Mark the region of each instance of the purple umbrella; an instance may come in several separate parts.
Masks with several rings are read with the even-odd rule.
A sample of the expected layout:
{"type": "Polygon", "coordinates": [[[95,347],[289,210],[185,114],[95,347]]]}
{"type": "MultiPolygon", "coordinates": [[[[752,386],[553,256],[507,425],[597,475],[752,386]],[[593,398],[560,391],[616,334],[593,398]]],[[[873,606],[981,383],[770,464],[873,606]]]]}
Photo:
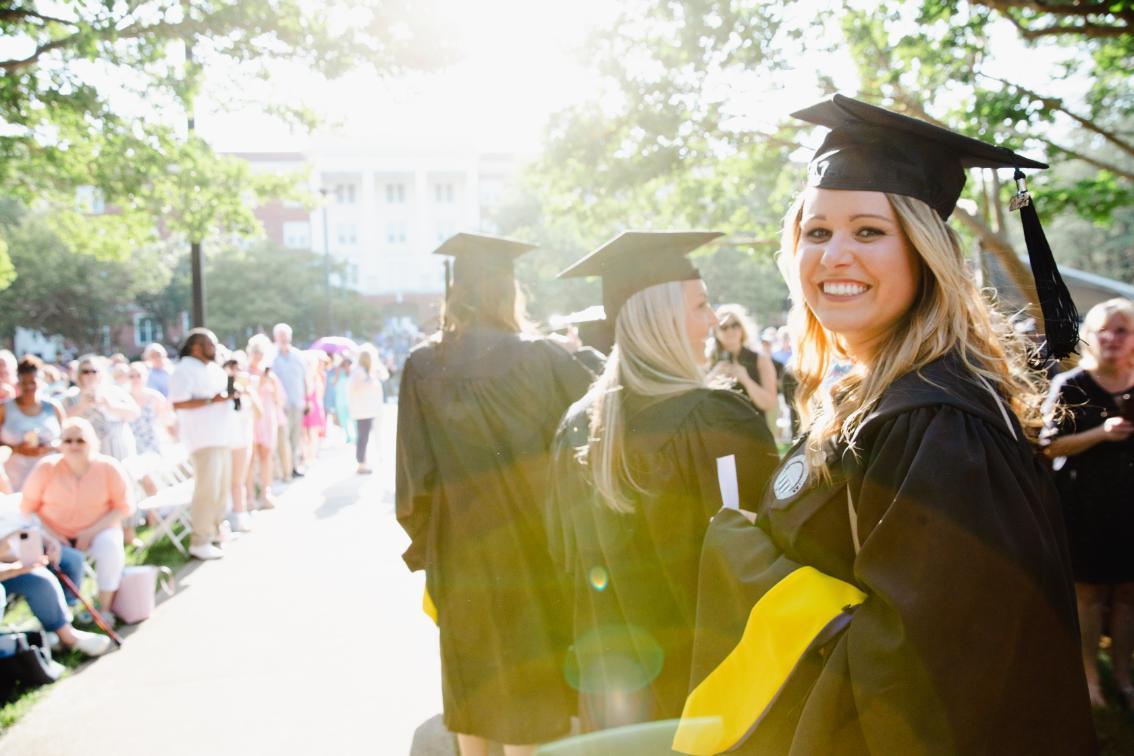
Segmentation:
{"type": "Polygon", "coordinates": [[[329,354],[348,352],[355,352],[359,349],[359,345],[349,338],[338,336],[328,336],[320,338],[311,344],[310,349],[323,351],[329,354]]]}

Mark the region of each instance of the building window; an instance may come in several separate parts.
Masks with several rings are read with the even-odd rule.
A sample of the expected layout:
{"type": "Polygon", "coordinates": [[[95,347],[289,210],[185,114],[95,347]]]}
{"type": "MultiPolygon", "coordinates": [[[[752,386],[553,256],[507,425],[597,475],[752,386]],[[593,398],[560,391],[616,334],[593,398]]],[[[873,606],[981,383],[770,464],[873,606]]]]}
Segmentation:
{"type": "Polygon", "coordinates": [[[311,245],[310,236],[310,224],[305,221],[290,221],[283,224],[283,243],[286,248],[293,249],[310,249],[311,245]]]}
{"type": "Polygon", "coordinates": [[[387,243],[394,245],[400,245],[407,243],[407,228],[405,222],[392,222],[387,225],[387,243]]]}
{"type": "Polygon", "coordinates": [[[404,204],[406,200],[406,188],[404,183],[391,183],[386,185],[386,202],[389,204],[404,204]]]}
{"type": "Polygon", "coordinates": [[[142,346],[150,343],[162,341],[162,332],[160,324],[155,318],[149,316],[135,315],[134,341],[136,345],[142,346]]]}
{"type": "Polygon", "coordinates": [[[337,240],[340,245],[349,246],[357,244],[357,228],[355,224],[339,224],[337,227],[337,240]]]}
{"type": "Polygon", "coordinates": [[[439,204],[450,204],[454,202],[455,193],[453,183],[439,183],[435,185],[435,201],[439,204]]]}
{"type": "Polygon", "coordinates": [[[439,223],[436,229],[436,241],[439,243],[444,241],[453,236],[456,232],[456,224],[451,222],[442,222],[444,223],[439,223]]]}
{"type": "Polygon", "coordinates": [[[337,184],[335,187],[335,196],[337,204],[355,204],[357,199],[356,194],[356,186],[353,184],[337,184]]]}

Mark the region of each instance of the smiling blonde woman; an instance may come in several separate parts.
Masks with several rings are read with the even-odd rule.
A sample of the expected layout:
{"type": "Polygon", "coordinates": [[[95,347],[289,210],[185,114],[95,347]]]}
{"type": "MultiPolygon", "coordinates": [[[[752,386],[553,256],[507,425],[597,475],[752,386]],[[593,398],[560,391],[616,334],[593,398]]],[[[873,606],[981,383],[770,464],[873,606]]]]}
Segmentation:
{"type": "Polygon", "coordinates": [[[796,116],[832,129],[810,163],[808,187],[786,217],[781,262],[791,289],[803,438],[786,456],[762,500],[756,528],[738,518],[714,520],[704,552],[694,684],[677,750],[704,754],[739,747],[755,754],[1089,754],[1097,749],[1078,651],[1075,609],[1063,527],[1052,483],[1031,442],[1040,427],[1041,378],[1030,369],[1024,345],[976,287],[957,238],[946,223],[964,184],[964,165],[1042,167],[1041,163],[839,95],[796,116]],[[719,717],[732,739],[707,742],[692,731],[692,713],[719,717]],[[758,670],[743,666],[765,648],[787,649],[802,636],[797,657],[772,654],[758,670]],[[747,718],[734,716],[739,702],[750,704],[747,718]],[[750,645],[754,637],[785,642],[750,645]]]}
{"type": "Polygon", "coordinates": [[[614,345],[603,372],[585,397],[569,409],[556,435],[547,518],[552,555],[568,576],[574,595],[573,651],[568,662],[568,678],[580,693],[580,717],[586,731],[678,717],[687,691],[696,611],[696,583],[702,541],[711,517],[724,506],[753,508],[779,458],[768,427],[753,405],[733,391],[708,387],[705,343],[717,321],[704,284],[686,255],[721,235],[713,232],[627,232],[618,236],[564,272],[563,276],[601,276],[606,320],[614,334],[614,345]]]}

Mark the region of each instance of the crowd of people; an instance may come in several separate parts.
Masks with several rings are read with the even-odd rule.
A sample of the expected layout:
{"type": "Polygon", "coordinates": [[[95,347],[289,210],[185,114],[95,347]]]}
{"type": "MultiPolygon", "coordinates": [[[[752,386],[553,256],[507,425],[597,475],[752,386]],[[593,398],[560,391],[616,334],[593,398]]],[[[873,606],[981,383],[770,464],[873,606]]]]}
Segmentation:
{"type": "Polygon", "coordinates": [[[810,165],[807,184],[785,216],[779,263],[793,296],[787,338],[773,331],[762,337],[739,306],[710,307],[710,294],[687,255],[721,235],[699,231],[623,232],[560,275],[601,278],[606,334],[588,347],[576,337],[542,337],[528,329],[512,263],[534,245],[475,234],[457,234],[435,251],[456,258],[440,331],[408,356],[399,395],[396,485],[397,517],[410,538],[405,564],[426,574],[426,608],[439,626],[444,720],[464,756],[487,753],[492,740],[515,756],[581,728],[580,752],[634,753],[647,746],[686,753],[833,754],[1090,754],[1098,751],[1090,705],[1106,705],[1097,667],[1100,635],[1109,626],[1114,673],[1127,706],[1134,706],[1129,660],[1134,649],[1134,548],[1134,308],[1116,299],[1091,309],[1080,328],[1021,179],[1017,200],[1040,286],[1046,343],[1036,345],[979,289],[949,218],[964,186],[964,166],[1041,168],[1035,161],[932,125],[837,95],[796,115],[830,130],[810,165]],[[1081,365],[1050,380],[1048,368],[1081,348],[1081,365]],[[671,723],[665,747],[658,738],[656,722],[671,723]]]}
{"type": "MultiPolygon", "coordinates": [[[[396,516],[409,537],[405,565],[425,572],[425,606],[439,627],[444,718],[463,756],[486,754],[493,740],[514,756],[568,735],[576,720],[592,749],[628,752],[657,732],[641,725],[670,721],[672,748],[682,753],[839,754],[1091,754],[1098,750],[1090,708],[1108,705],[1097,665],[1105,633],[1121,703],[1134,711],[1134,500],[1134,302],[1117,298],[1092,307],[1080,327],[1052,260],[1043,263],[1042,230],[1025,188],[1016,196],[1041,291],[1045,344],[1037,346],[979,289],[948,220],[964,187],[964,166],[1036,168],[1034,161],[931,125],[837,95],[796,115],[830,131],[810,162],[807,183],[785,214],[779,261],[794,302],[787,329],[761,331],[738,304],[716,306],[689,255],[722,235],[703,231],[624,231],[560,274],[601,279],[605,334],[594,343],[535,332],[526,316],[512,266],[531,244],[477,234],[457,233],[436,251],[455,258],[439,331],[410,353],[400,374],[396,460],[396,516]],[[1049,374],[1080,348],[1079,366],[1049,374]]],[[[138,497],[154,493],[153,473],[176,443],[195,469],[189,553],[199,559],[223,558],[227,532],[249,530],[252,511],[274,507],[273,485],[304,475],[333,421],[355,447],[358,474],[366,476],[389,373],[373,344],[333,355],[293,348],[291,328],[283,323],[230,352],[205,328],[189,331],[175,362],[156,344],[138,362],[88,355],[63,369],[0,352],[0,489],[21,493],[20,512],[37,519],[44,554],[24,563],[17,540],[0,539],[0,586],[24,595],[40,622],[64,643],[94,656],[109,647],[104,637],[73,628],[69,595],[46,566],[75,577],[93,560],[100,607],[113,607],[138,497]]]]}
{"type": "Polygon", "coordinates": [[[252,529],[252,512],[276,507],[275,489],[299,476],[315,458],[331,424],[356,448],[359,474],[369,474],[369,441],[382,410],[384,370],[371,343],[335,352],[294,348],[291,327],[280,322],[269,336],[256,334],[242,351],[225,349],[207,329],[190,330],[174,362],[160,343],[149,344],[138,361],[88,354],[64,366],[48,365],[35,356],[0,352],[0,493],[18,495],[18,511],[10,506],[0,520],[0,589],[23,596],[40,624],[63,645],[96,656],[111,648],[108,636],[74,628],[72,607],[80,600],[57,577],[62,573],[81,586],[85,559],[92,561],[97,585],[96,612],[114,626],[113,608],[126,565],[126,547],[140,545],[135,529],[154,524],[139,513],[138,501],[158,493],[162,471],[188,456],[194,468],[188,555],[204,560],[221,558],[231,534],[252,529]],[[43,551],[30,556],[19,549],[32,535],[43,551]]]}

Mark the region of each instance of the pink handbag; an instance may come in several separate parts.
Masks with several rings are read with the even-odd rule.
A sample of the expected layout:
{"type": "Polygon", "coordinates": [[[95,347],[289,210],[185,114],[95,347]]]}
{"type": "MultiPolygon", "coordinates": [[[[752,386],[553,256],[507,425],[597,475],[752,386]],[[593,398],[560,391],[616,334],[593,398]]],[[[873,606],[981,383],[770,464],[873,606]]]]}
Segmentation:
{"type": "Polygon", "coordinates": [[[149,618],[155,608],[157,591],[159,584],[163,592],[170,596],[174,594],[174,581],[172,572],[167,566],[139,565],[125,568],[120,586],[113,601],[112,610],[118,619],[126,624],[134,624],[149,618]]]}

